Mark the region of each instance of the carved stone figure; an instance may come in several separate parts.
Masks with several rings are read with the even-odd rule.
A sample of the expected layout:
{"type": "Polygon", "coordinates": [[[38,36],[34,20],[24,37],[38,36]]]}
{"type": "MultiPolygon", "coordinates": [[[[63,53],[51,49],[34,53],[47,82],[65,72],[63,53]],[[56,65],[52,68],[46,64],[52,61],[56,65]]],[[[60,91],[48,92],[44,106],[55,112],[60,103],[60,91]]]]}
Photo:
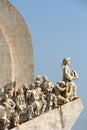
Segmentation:
{"type": "Polygon", "coordinates": [[[6,130],[8,127],[10,123],[10,122],[7,118],[7,116],[6,111],[4,106],[0,105],[0,130],[6,130]]]}
{"type": "Polygon", "coordinates": [[[16,104],[20,107],[21,113],[26,107],[25,100],[22,88],[20,89],[18,89],[17,94],[16,100],[16,104]]]}
{"type": "Polygon", "coordinates": [[[41,86],[41,88],[45,95],[47,92],[52,92],[53,88],[53,86],[52,82],[50,82],[47,76],[43,76],[43,83],[42,81],[40,88],[41,86]]]}
{"type": "Polygon", "coordinates": [[[58,81],[54,88],[54,91],[56,96],[60,95],[64,97],[66,97],[66,86],[64,81],[60,81],[59,83],[58,81]]]}
{"type": "Polygon", "coordinates": [[[30,90],[34,90],[35,88],[35,84],[33,83],[31,83],[29,89],[30,90]]]}
{"type": "Polygon", "coordinates": [[[32,89],[27,92],[27,96],[29,101],[28,110],[28,120],[32,118],[33,118],[33,117],[38,115],[38,105],[39,95],[38,91],[36,91],[38,87],[35,89],[35,84],[31,84],[31,87],[30,88],[32,89]]]}
{"type": "Polygon", "coordinates": [[[77,90],[77,87],[75,83],[74,82],[70,82],[67,84],[66,91],[66,98],[70,100],[71,101],[76,98],[77,98],[77,92],[76,94],[77,90]]]}
{"type": "Polygon", "coordinates": [[[58,105],[62,105],[63,104],[69,102],[69,99],[66,98],[66,86],[64,81],[60,81],[62,82],[57,82],[57,83],[54,88],[55,96],[56,94],[57,98],[58,105]]]}
{"type": "Polygon", "coordinates": [[[64,58],[63,61],[62,66],[63,64],[63,81],[68,82],[74,81],[73,80],[78,78],[78,75],[76,71],[75,70],[71,70],[69,66],[70,62],[70,58],[64,58]]]}
{"type": "Polygon", "coordinates": [[[35,86],[35,91],[39,94],[41,92],[40,81],[36,81],[34,82],[35,86]]]}
{"type": "Polygon", "coordinates": [[[16,104],[14,103],[12,99],[8,98],[8,95],[6,93],[4,97],[3,105],[5,108],[7,116],[7,118],[10,122],[10,128],[11,128],[18,125],[17,122],[18,124],[17,120],[18,120],[15,110],[15,108],[16,104]]]}
{"type": "Polygon", "coordinates": [[[27,97],[27,90],[29,90],[29,87],[27,83],[23,84],[22,88],[23,86],[23,92],[24,98],[26,105],[28,104],[27,97]]]}
{"type": "Polygon", "coordinates": [[[39,92],[39,102],[40,106],[39,104],[40,107],[38,108],[39,112],[39,115],[44,113],[46,110],[47,103],[45,99],[46,99],[46,97],[42,91],[40,94],[39,92]]]}
{"type": "Polygon", "coordinates": [[[27,89],[26,96],[26,105],[28,105],[32,104],[35,100],[32,95],[33,95],[33,93],[35,90],[35,84],[33,83],[31,83],[29,89],[27,89]]]}
{"type": "Polygon", "coordinates": [[[45,100],[45,96],[42,92],[38,92],[35,88],[35,90],[33,90],[30,97],[32,102],[33,103],[29,103],[31,104],[27,107],[29,108],[28,117],[30,119],[33,117],[37,116],[45,112],[45,109],[47,104],[45,100]]]}
{"type": "Polygon", "coordinates": [[[67,89],[66,94],[67,98],[71,100],[73,100],[76,96],[76,91],[77,87],[73,81],[74,80],[78,78],[78,75],[76,71],[70,69],[69,65],[70,63],[70,58],[64,58],[63,61],[62,66],[63,64],[63,81],[65,81],[67,87],[66,91],[67,89]]]}
{"type": "Polygon", "coordinates": [[[46,95],[46,99],[47,103],[46,111],[52,110],[52,109],[57,107],[57,99],[56,95],[50,92],[49,91],[46,95]]]}
{"type": "Polygon", "coordinates": [[[23,121],[23,117],[20,117],[22,113],[23,114],[24,112],[24,115],[27,110],[26,109],[25,97],[24,99],[23,89],[21,87],[19,90],[18,88],[16,99],[16,108],[18,115],[20,119],[19,118],[19,123],[22,123],[23,121]]]}
{"type": "Polygon", "coordinates": [[[41,80],[41,76],[39,75],[37,75],[35,81],[40,81],[41,80]]]}

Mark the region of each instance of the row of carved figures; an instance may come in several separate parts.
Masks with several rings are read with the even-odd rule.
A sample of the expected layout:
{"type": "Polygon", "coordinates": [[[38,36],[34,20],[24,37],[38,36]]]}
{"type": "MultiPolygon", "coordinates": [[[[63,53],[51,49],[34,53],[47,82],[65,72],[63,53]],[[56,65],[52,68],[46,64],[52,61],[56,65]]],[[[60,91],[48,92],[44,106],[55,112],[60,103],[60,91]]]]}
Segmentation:
{"type": "Polygon", "coordinates": [[[71,101],[77,98],[76,91],[77,88],[74,82],[72,81],[77,78],[78,78],[78,75],[76,71],[71,71],[69,67],[70,62],[70,58],[64,58],[63,61],[62,66],[63,64],[63,80],[59,82],[56,83],[56,85],[53,85],[52,82],[50,82],[47,76],[40,77],[42,76],[38,75],[37,75],[33,83],[28,84],[26,83],[22,84],[24,85],[16,91],[13,88],[12,92],[10,89],[8,93],[6,93],[1,101],[0,105],[3,107],[3,112],[5,108],[5,110],[3,118],[1,119],[0,120],[1,122],[3,119],[4,129],[1,130],[3,130],[6,128],[11,128],[16,126],[22,123],[38,116],[49,111],[50,110],[60,107],[60,105],[62,105],[71,101]]]}

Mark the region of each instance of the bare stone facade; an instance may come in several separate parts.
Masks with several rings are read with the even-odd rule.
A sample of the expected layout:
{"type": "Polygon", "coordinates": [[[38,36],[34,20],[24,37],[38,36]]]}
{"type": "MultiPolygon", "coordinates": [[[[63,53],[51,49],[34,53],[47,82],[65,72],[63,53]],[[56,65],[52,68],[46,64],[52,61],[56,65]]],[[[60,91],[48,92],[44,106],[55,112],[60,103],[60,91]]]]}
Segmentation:
{"type": "Polygon", "coordinates": [[[17,83],[17,85],[18,89],[21,85],[22,84],[26,82],[29,83],[33,81],[34,77],[34,72],[33,55],[33,49],[32,44],[31,37],[26,24],[23,18],[15,8],[6,0],[0,0],[0,88],[11,82],[16,81],[17,83]]]}
{"type": "Polygon", "coordinates": [[[2,85],[3,86],[9,82],[9,84],[12,80],[12,62],[10,53],[8,44],[4,35],[3,34],[2,30],[0,30],[0,87],[2,85]]]}

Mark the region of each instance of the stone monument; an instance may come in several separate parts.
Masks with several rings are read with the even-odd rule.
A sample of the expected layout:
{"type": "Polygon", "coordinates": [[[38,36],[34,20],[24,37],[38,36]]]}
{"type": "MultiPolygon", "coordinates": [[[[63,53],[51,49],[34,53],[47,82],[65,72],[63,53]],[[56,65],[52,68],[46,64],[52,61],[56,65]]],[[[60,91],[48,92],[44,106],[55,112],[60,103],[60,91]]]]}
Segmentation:
{"type": "Polygon", "coordinates": [[[78,74],[75,70],[71,70],[69,66],[70,62],[70,58],[64,58],[62,63],[63,69],[63,77],[62,81],[58,81],[54,86],[47,76],[43,76],[37,75],[35,79],[34,78],[34,73],[33,54],[33,50],[31,38],[26,24],[25,23],[23,18],[13,6],[6,0],[0,0],[0,65],[1,63],[0,72],[0,130],[6,130],[10,129],[15,130],[45,130],[43,129],[50,130],[69,130],[71,129],[82,110],[83,106],[83,105],[80,99],[77,95],[77,87],[73,80],[77,79],[78,78],[78,74]]]}
{"type": "Polygon", "coordinates": [[[31,37],[29,31],[25,22],[23,18],[15,8],[6,0],[0,0],[0,66],[0,88],[6,85],[7,84],[11,83],[15,81],[16,81],[17,85],[17,87],[19,87],[24,83],[28,82],[32,82],[34,78],[34,71],[33,50],[31,37]]]}

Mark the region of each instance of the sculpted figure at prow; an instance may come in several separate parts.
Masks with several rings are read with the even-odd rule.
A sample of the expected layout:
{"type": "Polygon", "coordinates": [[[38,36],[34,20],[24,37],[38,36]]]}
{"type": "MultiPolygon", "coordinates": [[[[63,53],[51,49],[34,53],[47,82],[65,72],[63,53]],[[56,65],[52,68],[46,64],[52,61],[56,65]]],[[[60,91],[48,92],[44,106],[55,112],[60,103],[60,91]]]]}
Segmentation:
{"type": "Polygon", "coordinates": [[[77,97],[76,95],[77,91],[77,87],[75,83],[72,81],[78,78],[78,75],[76,71],[75,70],[71,70],[69,66],[70,64],[70,58],[64,58],[62,63],[63,69],[63,81],[65,82],[66,86],[66,98],[70,100],[70,101],[77,97]]]}

